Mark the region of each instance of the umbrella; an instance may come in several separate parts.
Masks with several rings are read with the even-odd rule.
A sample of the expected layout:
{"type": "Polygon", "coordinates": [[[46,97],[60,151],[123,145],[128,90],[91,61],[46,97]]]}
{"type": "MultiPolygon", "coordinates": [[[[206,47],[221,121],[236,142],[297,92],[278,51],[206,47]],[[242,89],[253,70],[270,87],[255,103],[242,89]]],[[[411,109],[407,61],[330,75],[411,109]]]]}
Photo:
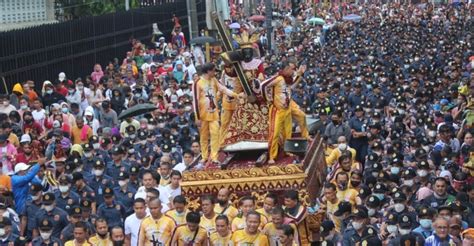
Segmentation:
{"type": "Polygon", "coordinates": [[[316,17],[312,17],[312,18],[308,20],[308,23],[312,25],[324,25],[325,23],[325,21],[321,18],[316,17]]]}
{"type": "Polygon", "coordinates": [[[158,108],[151,104],[138,104],[134,106],[125,110],[120,113],[119,118],[120,120],[125,118],[137,116],[153,111],[158,108]]]}
{"type": "Polygon", "coordinates": [[[229,25],[230,30],[231,29],[240,29],[241,27],[239,23],[236,22],[229,25]]]}
{"type": "Polygon", "coordinates": [[[343,17],[343,20],[348,21],[359,22],[362,18],[361,16],[354,14],[349,14],[351,15],[347,15],[343,17]]]}
{"type": "Polygon", "coordinates": [[[200,36],[202,37],[197,37],[191,40],[190,43],[193,44],[201,44],[212,43],[216,41],[213,37],[205,36],[200,36]]]}
{"type": "Polygon", "coordinates": [[[248,18],[250,21],[260,22],[265,20],[265,16],[261,15],[254,15],[248,18]]]}

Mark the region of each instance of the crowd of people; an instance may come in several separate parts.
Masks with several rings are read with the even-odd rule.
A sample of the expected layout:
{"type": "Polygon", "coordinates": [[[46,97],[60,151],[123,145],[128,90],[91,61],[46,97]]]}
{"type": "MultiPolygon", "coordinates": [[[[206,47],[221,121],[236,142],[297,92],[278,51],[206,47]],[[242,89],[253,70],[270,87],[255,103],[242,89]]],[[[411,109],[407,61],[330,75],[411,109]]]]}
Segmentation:
{"type": "MultiPolygon", "coordinates": [[[[162,36],[148,46],[136,39],[123,61],[116,58],[107,64],[95,64],[91,75],[72,79],[62,72],[39,88],[31,81],[15,84],[10,95],[0,95],[0,245],[260,245],[474,245],[474,159],[470,157],[474,149],[474,100],[473,6],[460,4],[440,5],[404,5],[390,3],[328,6],[303,4],[296,9],[281,9],[277,11],[282,21],[275,31],[275,49],[266,49],[264,32],[259,29],[262,23],[250,21],[234,5],[231,23],[241,23],[241,28],[232,30],[234,34],[249,32],[262,34],[255,44],[244,44],[255,49],[256,58],[262,65],[263,87],[279,80],[291,99],[273,102],[279,116],[268,121],[286,120],[269,136],[270,162],[278,162],[278,138],[285,134],[289,137],[287,122],[312,141],[296,112],[307,113],[309,134],[322,136],[326,145],[327,177],[318,199],[305,204],[295,190],[267,194],[260,209],[254,197],[243,196],[234,205],[231,192],[223,187],[216,195],[200,197],[200,209],[193,211],[187,207],[188,198],[181,193],[182,172],[206,168],[209,162],[218,162],[214,136],[219,136],[219,109],[222,103],[204,93],[212,103],[212,125],[199,113],[193,86],[218,80],[226,65],[218,57],[215,64],[210,64],[200,45],[189,47],[180,29],[179,20],[175,20],[175,29],[169,42],[162,36]],[[118,118],[124,110],[143,103],[152,103],[157,109],[141,116],[118,118]],[[311,228],[311,215],[320,215],[320,228],[311,228]],[[316,15],[326,22],[315,25],[308,20],[316,15]],[[354,14],[361,18],[345,19],[347,14],[354,14]],[[202,133],[205,125],[208,134],[203,142],[202,133]],[[298,79],[291,79],[298,67],[298,79]]],[[[214,92],[223,91],[228,96],[246,100],[244,94],[226,91],[225,86],[217,85],[214,92]]]]}

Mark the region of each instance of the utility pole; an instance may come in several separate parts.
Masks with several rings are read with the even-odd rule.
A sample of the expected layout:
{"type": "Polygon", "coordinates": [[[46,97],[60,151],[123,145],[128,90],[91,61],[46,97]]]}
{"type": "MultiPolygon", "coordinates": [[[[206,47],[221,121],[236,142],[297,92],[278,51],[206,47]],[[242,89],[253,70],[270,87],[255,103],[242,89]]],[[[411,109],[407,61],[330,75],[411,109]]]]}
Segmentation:
{"type": "Polygon", "coordinates": [[[273,50],[272,47],[273,31],[272,20],[273,11],[272,0],[266,0],[265,3],[265,13],[266,17],[267,39],[267,49],[268,51],[272,51],[273,50]]]}
{"type": "Polygon", "coordinates": [[[199,32],[198,27],[197,12],[196,1],[194,0],[186,0],[187,6],[188,18],[189,34],[189,38],[190,40],[194,38],[199,36],[198,34],[199,32]]]}
{"type": "Polygon", "coordinates": [[[130,1],[129,0],[125,0],[125,10],[128,11],[129,11],[130,7],[130,1]]]}

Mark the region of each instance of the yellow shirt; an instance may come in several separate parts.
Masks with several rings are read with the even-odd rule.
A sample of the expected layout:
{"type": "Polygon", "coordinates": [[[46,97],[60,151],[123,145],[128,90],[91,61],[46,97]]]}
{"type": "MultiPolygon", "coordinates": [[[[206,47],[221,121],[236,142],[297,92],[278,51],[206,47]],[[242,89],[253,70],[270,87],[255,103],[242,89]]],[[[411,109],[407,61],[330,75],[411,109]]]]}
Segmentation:
{"type": "Polygon", "coordinates": [[[207,246],[207,234],[204,228],[200,227],[198,228],[197,232],[190,231],[187,225],[185,223],[184,225],[178,226],[174,231],[171,243],[172,246],[180,246],[189,245],[198,246],[205,245],[207,246]]]}
{"type": "Polygon", "coordinates": [[[194,104],[193,104],[197,119],[205,121],[217,121],[219,118],[219,116],[217,104],[216,97],[218,89],[217,86],[217,81],[214,77],[209,81],[201,77],[193,86],[193,98],[194,104]]]}
{"type": "Polygon", "coordinates": [[[186,216],[189,211],[189,210],[186,209],[182,214],[178,214],[176,211],[176,209],[173,209],[168,211],[164,214],[172,218],[175,222],[177,226],[181,225],[186,223],[186,216]]]}
{"type": "MultiPolygon", "coordinates": [[[[71,241],[67,241],[64,245],[65,246],[77,246],[74,241],[76,240],[69,240],[71,241]]],[[[92,244],[87,241],[86,241],[82,244],[80,245],[82,246],[92,246],[92,244]]]]}
{"type": "Polygon", "coordinates": [[[341,228],[341,220],[336,216],[333,214],[338,210],[338,206],[340,202],[338,198],[337,201],[334,203],[329,202],[331,201],[326,201],[326,212],[330,220],[332,220],[335,226],[336,231],[340,232],[341,228]]]}
{"type": "MultiPolygon", "coordinates": [[[[232,221],[231,228],[233,232],[237,231],[238,230],[246,228],[246,220],[245,216],[241,216],[243,217],[237,217],[232,221]]],[[[261,216],[261,222],[259,226],[259,229],[263,229],[266,223],[267,225],[268,220],[265,216],[261,216]]]]}
{"type": "Polygon", "coordinates": [[[229,220],[229,221],[233,221],[234,218],[237,217],[238,213],[239,213],[238,209],[231,205],[228,205],[227,210],[226,207],[221,207],[221,206],[217,204],[214,208],[214,212],[218,214],[222,214],[222,211],[225,210],[223,214],[227,216],[229,220]]]}
{"type": "Polygon", "coordinates": [[[160,181],[159,185],[164,186],[165,186],[169,184],[170,184],[171,181],[169,175],[167,179],[165,179],[160,173],[160,181]]]}
{"type": "Polygon", "coordinates": [[[273,101],[273,106],[279,109],[288,109],[291,98],[291,86],[286,83],[283,76],[277,76],[262,82],[262,90],[267,100],[273,101]],[[269,93],[270,90],[273,93],[269,93]],[[271,95],[270,97],[267,95],[271,95]]]}
{"type": "Polygon", "coordinates": [[[95,246],[108,246],[113,245],[112,241],[110,239],[108,235],[105,239],[102,239],[97,235],[90,238],[89,237],[89,242],[95,246]]]}
{"type": "MultiPolygon", "coordinates": [[[[71,132],[73,143],[74,144],[84,144],[89,142],[90,136],[91,138],[93,134],[92,129],[91,127],[88,128],[87,133],[87,139],[82,140],[81,137],[82,129],[80,129],[76,126],[73,126],[71,132]]],[[[82,126],[85,127],[87,126],[82,126]]]]}
{"type": "Polygon", "coordinates": [[[19,140],[17,135],[13,133],[10,133],[8,137],[8,139],[9,143],[10,143],[16,147],[19,147],[19,140]]]}
{"type": "Polygon", "coordinates": [[[205,229],[208,233],[209,234],[216,231],[216,226],[215,222],[217,215],[216,213],[211,219],[206,218],[203,214],[201,217],[201,220],[199,225],[205,229]]]}
{"type": "MultiPolygon", "coordinates": [[[[270,222],[265,225],[262,231],[268,237],[270,244],[270,246],[276,246],[280,245],[279,238],[277,232],[277,227],[274,223],[270,222]]],[[[298,233],[296,225],[294,223],[290,223],[292,224],[288,224],[294,229],[295,233],[294,238],[295,243],[299,242],[298,235],[298,233]]]]}
{"type": "Polygon", "coordinates": [[[257,212],[263,217],[265,217],[265,219],[267,222],[265,224],[269,222],[271,222],[271,214],[267,213],[264,208],[258,208],[260,209],[256,209],[256,213],[257,212]]]}
{"type": "Polygon", "coordinates": [[[245,246],[249,245],[258,246],[269,246],[269,241],[267,236],[260,232],[254,235],[250,235],[244,230],[237,230],[239,231],[234,232],[231,238],[231,239],[235,246],[245,246]]]}
{"type": "Polygon", "coordinates": [[[212,246],[233,246],[233,242],[231,241],[232,233],[229,233],[226,237],[222,237],[216,232],[215,232],[210,235],[210,240],[209,238],[210,244],[212,246]]]}
{"type": "MultiPolygon", "coordinates": [[[[328,167],[330,167],[337,163],[338,160],[342,153],[341,152],[338,148],[336,148],[331,150],[329,156],[326,157],[326,163],[328,167]]],[[[348,149],[351,153],[352,158],[352,162],[356,161],[355,160],[356,154],[356,150],[352,148],[348,148],[348,149]]]]}
{"type": "MultiPolygon", "coordinates": [[[[231,77],[227,75],[224,75],[224,81],[223,85],[230,90],[238,94],[243,91],[242,87],[237,77],[231,77]]],[[[237,102],[237,98],[226,95],[223,95],[222,102],[222,108],[226,110],[235,110],[237,102]]]]}
{"type": "Polygon", "coordinates": [[[338,188],[337,189],[336,195],[339,201],[347,201],[351,203],[352,205],[356,205],[356,198],[358,195],[358,194],[357,190],[351,188],[347,188],[347,189],[343,191],[338,188]]]}
{"type": "Polygon", "coordinates": [[[159,220],[155,220],[150,216],[146,217],[141,223],[138,237],[140,246],[153,246],[152,241],[154,240],[165,245],[169,245],[171,241],[172,234],[174,230],[176,225],[173,219],[165,215],[163,215],[159,220]]]}

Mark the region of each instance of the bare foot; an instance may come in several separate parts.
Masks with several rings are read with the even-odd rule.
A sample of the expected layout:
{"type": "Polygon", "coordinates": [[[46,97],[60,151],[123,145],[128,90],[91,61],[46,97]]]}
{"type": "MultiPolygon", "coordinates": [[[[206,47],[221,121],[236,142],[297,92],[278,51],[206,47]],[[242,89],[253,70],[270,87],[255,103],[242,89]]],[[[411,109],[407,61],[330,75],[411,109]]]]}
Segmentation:
{"type": "Polygon", "coordinates": [[[268,164],[271,164],[269,165],[274,164],[275,164],[275,161],[273,160],[268,160],[268,164]]]}

